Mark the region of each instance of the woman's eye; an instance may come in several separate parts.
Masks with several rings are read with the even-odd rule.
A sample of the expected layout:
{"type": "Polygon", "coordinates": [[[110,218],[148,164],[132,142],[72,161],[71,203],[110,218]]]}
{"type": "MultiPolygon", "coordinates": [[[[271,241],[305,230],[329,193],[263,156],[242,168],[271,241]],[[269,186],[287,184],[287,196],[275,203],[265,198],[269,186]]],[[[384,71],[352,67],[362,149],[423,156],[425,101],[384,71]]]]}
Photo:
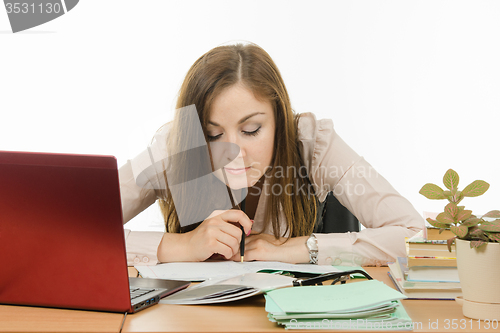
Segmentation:
{"type": "Polygon", "coordinates": [[[256,130],[249,132],[245,131],[243,132],[245,135],[256,136],[260,130],[261,128],[262,127],[258,127],[256,130]]]}
{"type": "MultiPolygon", "coordinates": [[[[252,131],[243,131],[241,132],[245,135],[252,136],[256,136],[259,132],[261,128],[262,127],[258,127],[256,130],[252,131]]],[[[207,137],[208,141],[214,141],[218,139],[222,136],[222,132],[221,134],[215,135],[208,135],[207,133],[207,137]]]]}
{"type": "Polygon", "coordinates": [[[213,136],[207,135],[208,142],[209,141],[214,141],[218,139],[222,134],[220,134],[213,136]]]}

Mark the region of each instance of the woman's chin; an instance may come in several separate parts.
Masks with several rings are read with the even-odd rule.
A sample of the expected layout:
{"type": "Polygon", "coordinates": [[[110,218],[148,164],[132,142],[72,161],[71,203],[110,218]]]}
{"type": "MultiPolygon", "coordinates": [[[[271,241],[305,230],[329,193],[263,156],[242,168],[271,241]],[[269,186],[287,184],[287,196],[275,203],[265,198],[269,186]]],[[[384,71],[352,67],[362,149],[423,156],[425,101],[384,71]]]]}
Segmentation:
{"type": "Polygon", "coordinates": [[[248,187],[248,182],[246,179],[238,180],[233,180],[229,179],[228,181],[229,183],[229,187],[234,190],[236,190],[246,188],[248,187]]]}
{"type": "Polygon", "coordinates": [[[236,176],[232,175],[228,175],[228,179],[229,184],[228,184],[230,188],[236,190],[245,188],[249,188],[255,185],[259,182],[259,178],[253,177],[251,177],[253,176],[248,174],[246,175],[242,175],[236,176]]]}
{"type": "Polygon", "coordinates": [[[215,176],[223,183],[227,185],[232,189],[236,190],[246,188],[248,187],[249,181],[246,176],[240,177],[235,177],[231,175],[226,175],[227,177],[227,183],[222,174],[222,172],[215,172],[215,176]]]}

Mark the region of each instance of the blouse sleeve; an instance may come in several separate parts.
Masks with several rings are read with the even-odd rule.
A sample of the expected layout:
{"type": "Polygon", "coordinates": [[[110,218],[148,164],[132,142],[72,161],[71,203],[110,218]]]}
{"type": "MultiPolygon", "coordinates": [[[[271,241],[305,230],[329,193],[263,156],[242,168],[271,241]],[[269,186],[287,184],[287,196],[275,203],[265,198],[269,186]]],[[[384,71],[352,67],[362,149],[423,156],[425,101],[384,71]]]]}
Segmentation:
{"type": "MultiPolygon", "coordinates": [[[[119,169],[119,174],[122,208],[124,223],[129,221],[156,201],[154,190],[149,190],[139,187],[135,182],[131,168],[131,163],[130,161],[119,169]]],[[[125,237],[127,257],[127,262],[128,266],[141,265],[155,265],[159,262],[157,256],[158,247],[162,239],[164,232],[133,231],[125,229],[125,237]]]]}
{"type": "MultiPolygon", "coordinates": [[[[119,169],[119,176],[121,200],[124,224],[126,223],[155,202],[157,197],[155,190],[161,187],[161,178],[157,176],[158,168],[162,165],[166,155],[164,150],[165,148],[161,144],[166,131],[157,133],[155,137],[155,141],[144,151],[136,157],[128,162],[119,169]]],[[[157,253],[158,247],[165,232],[132,231],[125,228],[125,236],[127,255],[127,261],[129,266],[138,265],[154,265],[158,263],[157,253]]]]}
{"type": "Polygon", "coordinates": [[[395,261],[398,256],[406,256],[405,245],[405,237],[411,237],[424,227],[424,220],[417,212],[409,201],[403,197],[367,162],[355,152],[338,136],[334,130],[332,121],[326,119],[318,121],[312,113],[301,114],[299,121],[299,144],[311,182],[321,202],[325,200],[328,192],[332,191],[339,202],[352,212],[366,229],[356,232],[321,234],[315,234],[318,241],[318,264],[349,265],[381,265],[391,261],[395,261]]]}

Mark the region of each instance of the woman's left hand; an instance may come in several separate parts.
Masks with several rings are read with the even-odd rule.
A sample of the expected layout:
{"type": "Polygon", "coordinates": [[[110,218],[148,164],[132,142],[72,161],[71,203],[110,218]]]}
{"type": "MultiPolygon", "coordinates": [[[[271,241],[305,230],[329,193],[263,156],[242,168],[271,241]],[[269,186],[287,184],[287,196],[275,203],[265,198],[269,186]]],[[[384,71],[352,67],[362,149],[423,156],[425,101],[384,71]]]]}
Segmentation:
{"type": "MultiPolygon", "coordinates": [[[[298,263],[309,263],[309,255],[306,245],[307,236],[303,237],[298,237],[290,238],[287,242],[284,236],[277,240],[274,235],[266,234],[252,234],[246,237],[245,242],[245,246],[244,261],[252,261],[256,260],[261,261],[276,261],[295,264],[298,263]]],[[[238,255],[231,259],[239,261],[239,253],[238,255]]]]}

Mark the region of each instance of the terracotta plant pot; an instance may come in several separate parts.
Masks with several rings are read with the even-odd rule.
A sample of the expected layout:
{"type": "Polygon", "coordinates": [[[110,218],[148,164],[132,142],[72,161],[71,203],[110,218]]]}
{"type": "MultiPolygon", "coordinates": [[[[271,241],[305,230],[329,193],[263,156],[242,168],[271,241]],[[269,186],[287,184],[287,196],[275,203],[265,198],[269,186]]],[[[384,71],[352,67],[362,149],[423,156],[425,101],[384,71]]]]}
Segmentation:
{"type": "Polygon", "coordinates": [[[462,289],[463,298],[460,297],[455,300],[461,304],[464,316],[475,319],[492,320],[500,320],[500,243],[489,243],[479,248],[470,248],[470,242],[457,239],[456,242],[457,264],[460,281],[462,289]]]}

